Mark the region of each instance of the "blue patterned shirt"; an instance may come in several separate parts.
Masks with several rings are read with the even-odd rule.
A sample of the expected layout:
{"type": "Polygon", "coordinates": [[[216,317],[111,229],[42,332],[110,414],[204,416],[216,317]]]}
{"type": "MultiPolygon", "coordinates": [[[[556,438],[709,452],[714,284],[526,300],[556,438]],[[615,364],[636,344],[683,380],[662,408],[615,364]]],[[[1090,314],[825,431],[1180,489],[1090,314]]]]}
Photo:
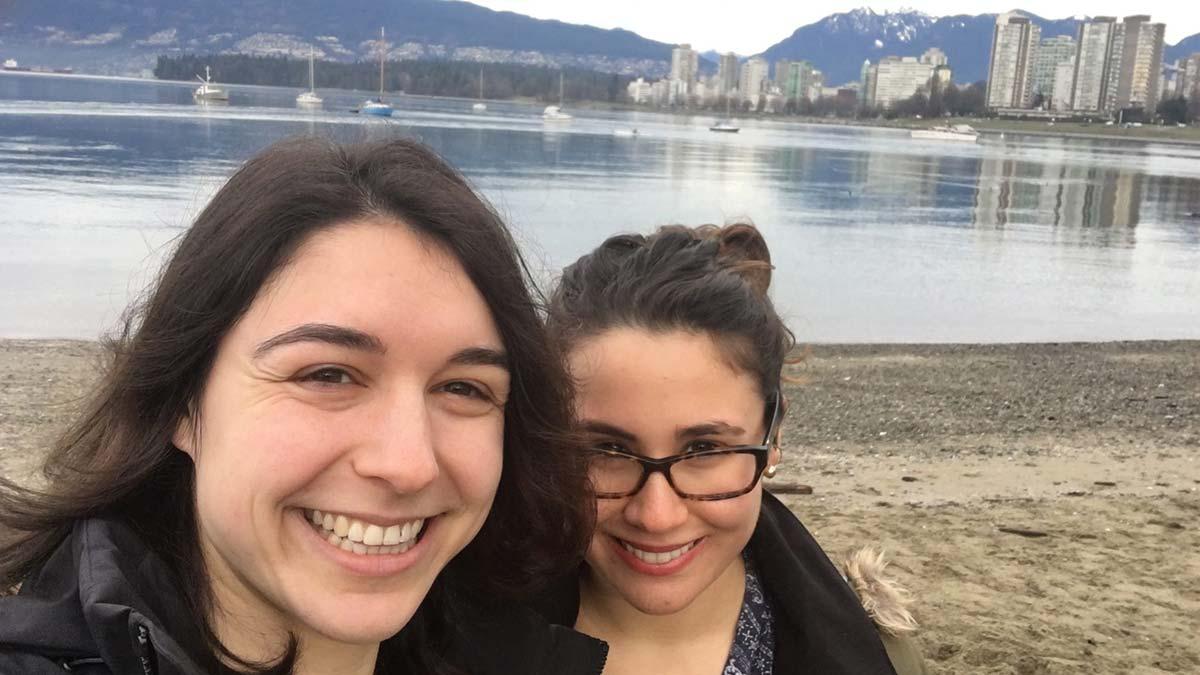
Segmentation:
{"type": "Polygon", "coordinates": [[[773,670],[773,659],[775,646],[772,611],[748,554],[744,554],[745,566],[745,591],[735,631],[734,640],[722,674],[727,675],[771,675],[773,670]]]}

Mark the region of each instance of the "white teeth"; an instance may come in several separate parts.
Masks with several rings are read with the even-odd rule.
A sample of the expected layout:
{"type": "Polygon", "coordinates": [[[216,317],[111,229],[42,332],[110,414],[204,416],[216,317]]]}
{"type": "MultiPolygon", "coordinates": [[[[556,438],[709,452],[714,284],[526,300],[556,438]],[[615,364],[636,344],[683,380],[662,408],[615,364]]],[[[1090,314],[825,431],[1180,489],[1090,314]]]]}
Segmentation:
{"type": "Polygon", "coordinates": [[[634,547],[629,543],[622,541],[622,546],[629,552],[640,560],[650,564],[661,565],[676,559],[686,553],[693,547],[695,542],[690,542],[680,547],[670,551],[660,553],[643,551],[634,547]]]}
{"type": "Polygon", "coordinates": [[[378,555],[403,553],[413,546],[425,523],[425,519],[417,519],[400,524],[384,526],[367,523],[341,515],[315,510],[307,514],[307,518],[330,545],[361,555],[378,555]]]}

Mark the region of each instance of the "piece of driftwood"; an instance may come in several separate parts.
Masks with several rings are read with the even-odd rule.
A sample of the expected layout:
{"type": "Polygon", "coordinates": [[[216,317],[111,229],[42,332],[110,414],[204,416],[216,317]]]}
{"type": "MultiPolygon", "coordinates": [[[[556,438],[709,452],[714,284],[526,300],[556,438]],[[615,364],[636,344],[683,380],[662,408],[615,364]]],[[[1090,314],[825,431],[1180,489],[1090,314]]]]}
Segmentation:
{"type": "Polygon", "coordinates": [[[996,528],[1001,532],[1018,535],[1029,538],[1039,538],[1049,536],[1048,533],[1040,531],[1021,528],[1017,528],[1001,526],[996,528]]]}
{"type": "Polygon", "coordinates": [[[813,494],[813,486],[797,483],[773,483],[768,487],[769,491],[775,494],[784,494],[807,495],[813,494]]]}

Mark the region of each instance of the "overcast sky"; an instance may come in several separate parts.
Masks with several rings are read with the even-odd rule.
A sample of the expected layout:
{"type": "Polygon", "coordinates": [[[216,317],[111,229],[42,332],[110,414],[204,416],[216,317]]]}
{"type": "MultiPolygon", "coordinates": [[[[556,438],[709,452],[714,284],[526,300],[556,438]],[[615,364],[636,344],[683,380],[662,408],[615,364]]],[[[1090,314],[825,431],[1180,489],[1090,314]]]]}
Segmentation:
{"type": "MultiPolygon", "coordinates": [[[[863,3],[806,3],[775,0],[739,0],[707,3],[694,0],[470,0],[476,4],[499,10],[508,10],[543,19],[552,19],[607,28],[626,28],[647,38],[670,43],[690,43],[699,50],[734,51],[744,55],[758,53],[791,34],[796,28],[816,21],[831,13],[849,11],[863,3]],[[715,4],[727,7],[724,11],[714,9],[715,4]]],[[[911,7],[932,15],[999,13],[1017,7],[1047,18],[1056,19],[1085,15],[1113,15],[1119,17],[1134,13],[1150,13],[1152,20],[1166,23],[1166,40],[1170,45],[1200,31],[1200,0],[1150,0],[1138,3],[1109,0],[1025,0],[1019,5],[1002,5],[974,0],[909,0],[905,2],[875,2],[870,5],[877,13],[911,7]]]]}

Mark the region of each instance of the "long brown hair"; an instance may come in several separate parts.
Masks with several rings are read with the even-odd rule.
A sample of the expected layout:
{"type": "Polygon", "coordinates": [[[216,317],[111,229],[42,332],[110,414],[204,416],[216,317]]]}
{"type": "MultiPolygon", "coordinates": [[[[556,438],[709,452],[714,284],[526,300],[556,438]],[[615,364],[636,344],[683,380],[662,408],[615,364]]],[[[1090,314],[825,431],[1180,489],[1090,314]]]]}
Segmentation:
{"type": "Polygon", "coordinates": [[[446,670],[437,650],[449,639],[449,617],[455,603],[472,594],[492,597],[515,593],[578,562],[589,536],[591,511],[578,496],[586,490],[585,473],[569,443],[570,391],[561,356],[547,338],[529,272],[502,221],[455,170],[417,141],[395,139],[346,146],[308,136],[276,143],[245,163],[216,194],[182,238],[151,293],[108,345],[112,362],[83,415],[50,452],[43,468],[45,486],[34,491],[0,478],[0,585],[12,587],[38,568],[67,537],[76,521],[95,516],[113,517],[131,526],[168,566],[201,634],[191,649],[210,672],[227,671],[221,662],[231,660],[254,672],[290,673],[297,652],[295,641],[278,662],[258,668],[231,655],[216,638],[209,620],[212,602],[198,543],[193,468],[189,458],[172,446],[172,434],[181,419],[194,414],[221,339],[241,317],[264,286],[314,232],[371,214],[397,220],[444,245],[459,260],[486,303],[501,335],[510,362],[512,387],[505,411],[503,472],[493,507],[480,533],[440,576],[420,610],[398,637],[384,643],[379,658],[391,668],[429,672],[446,670]]]}
{"type": "Polygon", "coordinates": [[[650,235],[624,234],[611,237],[565,269],[552,295],[549,322],[551,331],[566,351],[586,339],[616,327],[636,327],[655,331],[680,330],[709,334],[732,362],[757,378],[764,400],[776,394],[781,384],[782,370],[795,338],[778,315],[768,295],[772,271],[770,252],[759,230],[747,222],[720,227],[711,224],[697,227],[667,226],[650,235]]]}

